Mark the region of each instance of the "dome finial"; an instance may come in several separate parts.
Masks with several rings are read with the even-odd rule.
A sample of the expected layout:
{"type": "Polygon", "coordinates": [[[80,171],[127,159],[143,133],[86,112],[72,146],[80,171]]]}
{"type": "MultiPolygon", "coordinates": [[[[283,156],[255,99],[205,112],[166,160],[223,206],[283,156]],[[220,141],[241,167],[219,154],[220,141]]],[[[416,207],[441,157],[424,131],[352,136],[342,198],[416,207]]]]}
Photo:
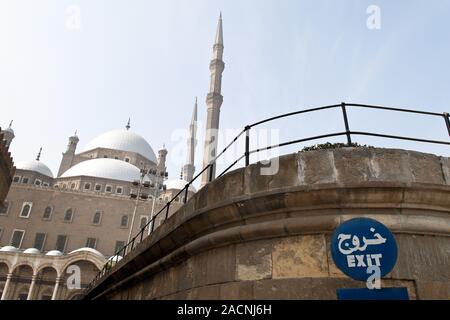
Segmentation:
{"type": "Polygon", "coordinates": [[[9,128],[11,128],[13,123],[13,120],[11,120],[9,126],[9,128]]]}
{"type": "Polygon", "coordinates": [[[127,130],[131,129],[130,128],[130,119],[129,117],[126,127],[127,130]]]}
{"type": "Polygon", "coordinates": [[[74,136],[77,136],[77,128],[74,133],[74,136]]]}
{"type": "Polygon", "coordinates": [[[42,150],[42,148],[41,146],[36,159],[38,162],[40,159],[41,154],[42,150]]]}

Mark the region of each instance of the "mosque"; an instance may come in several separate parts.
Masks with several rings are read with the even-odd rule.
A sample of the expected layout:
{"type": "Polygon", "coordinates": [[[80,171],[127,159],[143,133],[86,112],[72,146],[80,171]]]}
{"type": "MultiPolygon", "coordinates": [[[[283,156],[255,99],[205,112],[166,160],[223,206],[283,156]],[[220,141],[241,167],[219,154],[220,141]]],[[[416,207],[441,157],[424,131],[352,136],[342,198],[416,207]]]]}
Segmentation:
{"type": "MultiPolygon", "coordinates": [[[[15,162],[15,172],[6,200],[0,203],[0,299],[39,299],[76,299],[80,293],[109,259],[118,258],[114,256],[129,240],[131,236],[140,231],[161,208],[193,178],[195,171],[194,161],[197,125],[197,100],[194,107],[187,143],[186,163],[181,169],[181,177],[168,181],[169,174],[166,169],[166,159],[168,152],[164,147],[156,152],[144,137],[133,131],[129,120],[125,128],[103,133],[88,142],[82,149],[78,148],[79,139],[76,133],[68,139],[68,145],[62,156],[58,172],[54,173],[40,160],[42,147],[35,159],[15,162]],[[74,265],[80,268],[81,281],[78,286],[70,286],[68,282],[74,265]]],[[[204,164],[208,164],[215,155],[220,108],[223,100],[221,93],[221,79],[224,68],[222,19],[220,15],[210,67],[211,77],[210,91],[206,98],[207,112],[204,164]]],[[[8,149],[15,136],[11,123],[2,133],[8,149]]],[[[183,204],[182,197],[178,197],[170,208],[170,215],[183,204]]],[[[215,173],[209,170],[202,177],[202,186],[215,173]]],[[[188,198],[196,192],[196,188],[189,186],[188,198]]],[[[162,222],[156,219],[155,227],[162,222]]]]}

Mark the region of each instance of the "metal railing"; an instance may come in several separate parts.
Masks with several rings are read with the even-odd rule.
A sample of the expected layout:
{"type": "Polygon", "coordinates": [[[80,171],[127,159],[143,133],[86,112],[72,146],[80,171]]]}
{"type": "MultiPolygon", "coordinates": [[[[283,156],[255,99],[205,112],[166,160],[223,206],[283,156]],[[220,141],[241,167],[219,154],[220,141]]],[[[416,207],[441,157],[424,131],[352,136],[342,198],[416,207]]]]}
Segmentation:
{"type": "Polygon", "coordinates": [[[86,291],[89,291],[99,280],[110,272],[112,268],[121,258],[126,256],[138,243],[142,242],[146,230],[150,229],[149,235],[154,231],[156,219],[161,215],[164,215],[163,223],[168,217],[171,204],[183,193],[183,203],[187,203],[188,192],[189,188],[206,170],[210,170],[209,175],[209,181],[212,181],[213,170],[216,160],[221,157],[245,132],[245,152],[218,175],[218,178],[222,176],[238,163],[241,159],[245,158],[245,166],[250,165],[250,155],[255,153],[298,143],[326,138],[341,136],[345,136],[347,141],[347,145],[352,145],[352,136],[361,135],[420,142],[446,145],[450,145],[450,141],[444,141],[402,136],[360,131],[352,131],[350,128],[347,112],[348,107],[358,108],[377,109],[399,112],[403,112],[443,118],[445,124],[450,138],[450,118],[449,113],[439,113],[415,110],[360,104],[348,104],[343,102],[339,104],[319,107],[297,111],[276,116],[245,126],[243,130],[205,167],[190,181],[185,186],[185,187],[172,197],[162,209],[157,212],[149,222],[125,245],[109,260],[88,286],[86,291]],[[250,150],[250,130],[262,124],[276,120],[308,113],[335,108],[341,109],[345,131],[337,132],[303,138],[289,141],[252,150],[250,150]]]}

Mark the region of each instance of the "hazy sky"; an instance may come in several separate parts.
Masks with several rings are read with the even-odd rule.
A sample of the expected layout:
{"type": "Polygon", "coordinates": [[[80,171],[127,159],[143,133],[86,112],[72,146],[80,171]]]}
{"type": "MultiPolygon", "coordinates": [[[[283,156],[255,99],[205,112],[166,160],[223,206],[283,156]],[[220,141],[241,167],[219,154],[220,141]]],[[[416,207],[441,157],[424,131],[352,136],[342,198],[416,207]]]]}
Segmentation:
{"type": "MultiPolygon", "coordinates": [[[[90,140],[104,131],[123,127],[131,116],[132,130],[144,136],[156,151],[165,143],[169,151],[169,170],[172,178],[178,176],[184,158],[174,157],[179,142],[173,133],[188,126],[195,97],[199,96],[199,121],[201,126],[206,114],[205,98],[209,85],[209,64],[219,11],[223,12],[226,67],[223,76],[223,91],[224,101],[221,111],[221,128],[240,129],[246,124],[274,115],[300,109],[345,101],[422,109],[438,112],[450,111],[450,0],[414,1],[317,0],[311,1],[263,0],[181,0],[177,1],[123,0],[0,0],[0,125],[5,128],[12,118],[16,135],[11,150],[16,161],[35,158],[40,145],[44,148],[42,159],[56,174],[69,137],[76,129],[80,138],[79,151],[90,140]],[[366,8],[376,4],[381,10],[380,29],[368,29],[366,8]],[[79,29],[72,18],[80,11],[79,29]]],[[[448,138],[443,120],[389,113],[356,111],[349,114],[353,129],[418,136],[443,140],[448,138]]],[[[338,111],[271,124],[265,128],[276,129],[281,140],[342,130],[342,120],[338,111]]],[[[421,150],[450,156],[449,147],[360,137],[356,141],[373,145],[421,150]]],[[[199,130],[198,162],[202,157],[202,125],[199,130]]],[[[279,150],[283,153],[304,147],[300,144],[294,148],[279,150]]],[[[341,137],[332,141],[346,141],[341,137]]]]}

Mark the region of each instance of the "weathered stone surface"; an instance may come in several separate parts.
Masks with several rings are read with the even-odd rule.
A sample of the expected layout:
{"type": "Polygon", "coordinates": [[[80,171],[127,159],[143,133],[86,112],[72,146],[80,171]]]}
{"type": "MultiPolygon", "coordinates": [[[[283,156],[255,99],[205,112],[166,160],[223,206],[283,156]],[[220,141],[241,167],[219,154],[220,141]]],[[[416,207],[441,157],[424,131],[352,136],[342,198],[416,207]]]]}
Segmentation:
{"type": "Polygon", "coordinates": [[[244,193],[248,195],[273,189],[282,188],[288,185],[297,185],[298,183],[296,156],[295,154],[280,156],[278,159],[273,159],[273,162],[269,165],[265,165],[260,162],[250,165],[244,169],[244,193]],[[278,170],[274,170],[277,168],[278,166],[278,170]],[[276,174],[271,174],[272,172],[276,174]]]}
{"type": "Polygon", "coordinates": [[[419,299],[425,299],[430,300],[437,299],[450,300],[450,281],[443,282],[441,281],[425,281],[417,280],[417,293],[419,299]]]}
{"type": "Polygon", "coordinates": [[[446,282],[450,280],[450,238],[446,237],[441,237],[414,235],[405,235],[395,234],[398,248],[398,259],[396,265],[391,273],[393,278],[408,279],[415,279],[425,281],[439,281],[446,282]]]}
{"type": "Polygon", "coordinates": [[[236,276],[238,280],[256,280],[268,278],[272,277],[272,241],[261,241],[249,242],[247,243],[236,245],[236,276]]]}
{"type": "Polygon", "coordinates": [[[441,184],[445,183],[442,171],[441,163],[439,157],[431,154],[428,154],[411,151],[408,151],[409,157],[409,163],[411,170],[412,177],[414,182],[441,184]]]}
{"type": "Polygon", "coordinates": [[[244,193],[243,191],[244,187],[244,176],[242,170],[235,170],[227,173],[226,178],[222,177],[217,179],[209,185],[207,196],[207,202],[208,206],[216,205],[221,202],[225,200],[224,196],[226,193],[227,197],[231,197],[238,196],[244,193]]]}
{"type": "Polygon", "coordinates": [[[216,300],[220,298],[220,285],[208,285],[210,286],[205,286],[192,289],[188,294],[188,299],[192,299],[197,300],[201,299],[204,300],[216,300]]]}
{"type": "Polygon", "coordinates": [[[312,152],[299,152],[297,155],[298,179],[300,185],[335,183],[338,179],[338,173],[335,166],[333,152],[328,150],[319,150],[312,152]]]}
{"type": "Polygon", "coordinates": [[[323,235],[308,235],[304,236],[291,237],[283,239],[274,245],[273,252],[273,279],[282,278],[315,277],[322,277],[328,275],[328,269],[325,246],[325,240],[323,235]]]}
{"type": "Polygon", "coordinates": [[[339,183],[351,183],[357,181],[367,181],[372,179],[372,172],[370,165],[371,154],[369,149],[365,148],[341,148],[339,149],[333,150],[332,154],[334,155],[334,165],[337,172],[337,179],[339,183]]]}
{"type": "Polygon", "coordinates": [[[442,157],[440,157],[441,165],[444,178],[445,182],[445,184],[450,185],[450,158],[442,157]]]}
{"type": "Polygon", "coordinates": [[[220,285],[220,299],[227,300],[247,299],[249,300],[253,298],[253,281],[240,281],[238,282],[231,282],[220,285]]]}
{"type": "Polygon", "coordinates": [[[408,183],[413,181],[409,160],[408,152],[404,150],[375,148],[371,150],[372,156],[370,160],[373,179],[381,181],[390,181],[408,183]]]}

